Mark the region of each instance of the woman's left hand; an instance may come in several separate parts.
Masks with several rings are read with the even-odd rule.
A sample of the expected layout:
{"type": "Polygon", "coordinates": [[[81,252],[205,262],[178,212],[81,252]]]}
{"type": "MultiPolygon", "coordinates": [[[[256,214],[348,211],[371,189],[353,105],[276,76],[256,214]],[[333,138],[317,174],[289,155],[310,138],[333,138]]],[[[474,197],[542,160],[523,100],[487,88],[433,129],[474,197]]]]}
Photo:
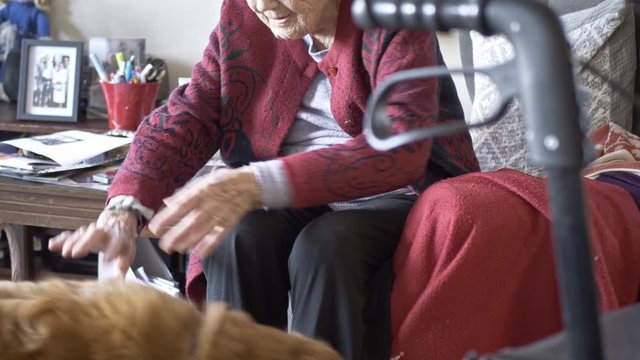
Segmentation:
{"type": "Polygon", "coordinates": [[[164,200],[166,207],[157,213],[150,222],[148,228],[156,235],[160,237],[159,247],[169,254],[174,251],[183,253],[189,250],[202,257],[210,255],[217,247],[227,231],[237,225],[241,218],[249,212],[261,206],[261,189],[253,173],[248,167],[229,170],[227,169],[215,171],[194,181],[164,200]]]}

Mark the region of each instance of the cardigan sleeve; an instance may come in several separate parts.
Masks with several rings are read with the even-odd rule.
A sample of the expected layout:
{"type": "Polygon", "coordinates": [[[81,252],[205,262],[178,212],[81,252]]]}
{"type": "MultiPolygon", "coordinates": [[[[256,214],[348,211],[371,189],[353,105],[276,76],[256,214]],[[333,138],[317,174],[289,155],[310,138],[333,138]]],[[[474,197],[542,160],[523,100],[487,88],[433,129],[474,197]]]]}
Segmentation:
{"type": "Polygon", "coordinates": [[[108,199],[120,195],[132,195],[148,208],[157,210],[162,203],[162,199],[170,195],[179,187],[185,184],[213,155],[219,146],[218,125],[220,102],[220,68],[218,60],[219,50],[219,26],[212,33],[202,59],[193,69],[190,84],[179,87],[172,92],[166,105],[154,110],[151,115],[144,119],[138,129],[129,151],[109,190],[108,199]]]}
{"type": "MultiPolygon", "coordinates": [[[[364,136],[360,134],[344,144],[336,145],[326,148],[293,155],[282,158],[292,190],[294,207],[303,207],[349,200],[382,193],[409,185],[423,176],[431,150],[432,141],[428,140],[411,144],[384,152],[375,150],[368,145],[364,136]]],[[[379,84],[389,75],[399,70],[436,65],[435,35],[427,32],[406,31],[392,32],[381,30],[382,36],[375,36],[375,41],[363,44],[370,54],[376,54],[376,48],[381,48],[379,56],[364,60],[364,65],[371,76],[372,85],[379,84]]],[[[388,103],[387,114],[394,122],[394,131],[399,132],[436,121],[439,112],[437,88],[438,84],[436,78],[431,78],[396,87],[388,103]]],[[[332,97],[344,98],[346,94],[334,93],[341,90],[340,84],[335,81],[332,85],[332,97]]]]}

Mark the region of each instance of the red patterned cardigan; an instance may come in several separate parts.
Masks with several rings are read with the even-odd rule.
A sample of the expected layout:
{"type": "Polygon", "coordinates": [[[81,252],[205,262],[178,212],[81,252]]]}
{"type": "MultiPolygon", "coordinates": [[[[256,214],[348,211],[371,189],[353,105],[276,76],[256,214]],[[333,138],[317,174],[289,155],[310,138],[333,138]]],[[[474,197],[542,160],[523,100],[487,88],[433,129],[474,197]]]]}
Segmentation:
{"type": "MultiPolygon", "coordinates": [[[[354,138],[343,144],[284,157],[285,170],[292,188],[294,207],[303,207],[353,199],[384,192],[413,184],[418,191],[438,180],[479,169],[468,132],[413,144],[385,152],[376,151],[368,145],[362,133],[363,114],[370,91],[390,74],[403,69],[435,65],[441,62],[434,34],[422,31],[359,30],[350,18],[350,0],[341,1],[336,37],[330,51],[319,64],[311,59],[302,40],[277,40],[250,10],[243,0],[224,0],[220,22],[213,32],[202,59],[194,68],[191,83],[172,92],[168,104],[155,110],[139,127],[131,148],[109,191],[109,198],[118,195],[133,195],[147,207],[158,210],[163,199],[185,183],[220,149],[224,161],[232,167],[278,157],[279,149],[294,120],[303,98],[317,71],[322,71],[332,84],[331,109],[337,123],[354,138]]],[[[433,79],[415,81],[408,86],[398,86],[389,100],[388,116],[394,120],[398,131],[435,122],[462,118],[463,114],[451,78],[440,81],[433,79]]],[[[187,276],[187,295],[195,302],[204,298],[205,283],[199,259],[192,255],[187,276]]]]}
{"type": "MultiPolygon", "coordinates": [[[[224,0],[220,22],[213,32],[202,59],[194,68],[191,83],[172,92],[168,104],[155,110],[139,127],[130,151],[109,191],[109,198],[118,195],[133,195],[147,207],[158,210],[163,199],[185,183],[220,148],[224,162],[233,167],[263,160],[277,158],[280,146],[294,120],[303,98],[317,71],[325,72],[331,83],[331,108],[336,121],[353,139],[344,144],[298,154],[282,158],[292,190],[295,208],[347,200],[384,192],[415,183],[427,185],[439,179],[477,170],[478,166],[468,133],[417,143],[387,152],[376,151],[367,144],[362,134],[363,113],[370,91],[390,74],[401,69],[434,65],[437,61],[435,35],[422,31],[359,30],[351,21],[349,0],[342,1],[334,44],[320,64],[311,59],[302,40],[277,40],[242,0],[224,0]]],[[[452,117],[461,117],[459,102],[453,91],[445,89],[442,82],[430,79],[399,87],[390,103],[388,112],[400,130],[452,117]]]]}

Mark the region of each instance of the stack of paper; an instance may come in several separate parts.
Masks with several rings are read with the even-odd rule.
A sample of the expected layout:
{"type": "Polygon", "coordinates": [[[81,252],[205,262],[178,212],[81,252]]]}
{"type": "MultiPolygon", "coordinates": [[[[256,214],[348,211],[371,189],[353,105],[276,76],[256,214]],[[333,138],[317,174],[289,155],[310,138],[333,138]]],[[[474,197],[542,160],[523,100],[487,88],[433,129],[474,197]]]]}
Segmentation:
{"type": "Polygon", "coordinates": [[[90,167],[107,163],[110,161],[122,159],[132,140],[130,137],[117,137],[75,130],[71,130],[46,135],[42,135],[5,141],[0,144],[0,170],[13,172],[27,175],[50,174],[50,173],[90,167]]]}
{"type": "MultiPolygon", "coordinates": [[[[125,275],[125,281],[142,283],[166,294],[176,297],[180,297],[181,295],[178,284],[174,281],[173,276],[156,251],[148,238],[138,238],[136,255],[133,263],[125,275]]],[[[119,276],[119,272],[115,270],[116,263],[104,261],[102,252],[98,254],[98,280],[107,280],[119,276]]]]}

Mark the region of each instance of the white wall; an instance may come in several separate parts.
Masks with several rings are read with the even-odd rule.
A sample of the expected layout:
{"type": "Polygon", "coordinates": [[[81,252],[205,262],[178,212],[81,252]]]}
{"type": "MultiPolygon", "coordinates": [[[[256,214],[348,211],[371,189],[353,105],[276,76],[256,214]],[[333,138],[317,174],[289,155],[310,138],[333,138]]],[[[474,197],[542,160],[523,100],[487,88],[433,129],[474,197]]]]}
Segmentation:
{"type": "Polygon", "coordinates": [[[220,0],[53,0],[50,15],[52,26],[52,34],[55,39],[84,41],[88,45],[88,37],[146,37],[146,53],[165,59],[169,65],[170,75],[169,81],[172,87],[177,86],[177,77],[189,77],[193,66],[200,58],[208,40],[208,36],[218,20],[219,14],[220,0]]]}

